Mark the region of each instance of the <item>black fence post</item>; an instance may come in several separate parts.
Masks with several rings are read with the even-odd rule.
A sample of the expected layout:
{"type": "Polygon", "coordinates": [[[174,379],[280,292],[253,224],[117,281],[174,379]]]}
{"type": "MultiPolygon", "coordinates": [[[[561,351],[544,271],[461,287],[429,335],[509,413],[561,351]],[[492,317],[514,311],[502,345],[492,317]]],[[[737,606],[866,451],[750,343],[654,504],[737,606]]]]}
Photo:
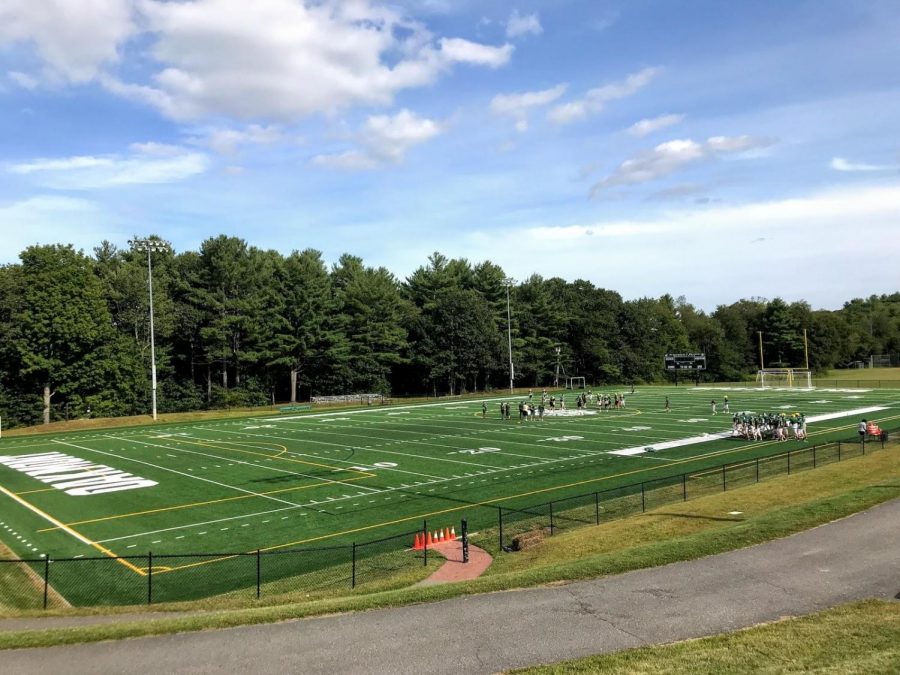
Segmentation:
{"type": "Polygon", "coordinates": [[[841,459],[841,441],[839,441],[837,442],[838,452],[838,460],[840,463],[841,459]]]}
{"type": "Polygon", "coordinates": [[[43,609],[46,610],[48,606],[48,598],[49,576],[49,563],[50,559],[49,555],[45,555],[44,562],[44,577],[43,600],[43,609]]]}
{"type": "Polygon", "coordinates": [[[461,523],[461,529],[462,549],[463,563],[469,563],[469,546],[467,524],[467,520],[462,518],[461,523]]]}
{"type": "Polygon", "coordinates": [[[722,464],[722,480],[723,492],[726,491],[726,464],[722,464]]]}
{"type": "Polygon", "coordinates": [[[816,457],[816,448],[815,444],[812,448],[813,466],[813,468],[816,468],[817,464],[816,457]]]}
{"type": "Polygon", "coordinates": [[[596,524],[599,525],[600,523],[600,517],[599,496],[599,492],[594,492],[595,500],[595,516],[596,524]]]}
{"type": "Polygon", "coordinates": [[[645,487],[644,482],[641,482],[641,497],[642,509],[642,513],[645,512],[645,487]]]}
{"type": "Polygon", "coordinates": [[[866,449],[866,439],[864,434],[861,438],[862,438],[862,455],[865,455],[866,449]]]}
{"type": "MultiPolygon", "coordinates": [[[[427,519],[423,521],[423,560],[424,558],[423,566],[427,566],[428,549],[427,546],[427,532],[428,534],[427,525],[427,519]]],[[[502,545],[502,533],[501,535],[501,547],[502,545]]]]}
{"type": "Polygon", "coordinates": [[[148,605],[152,603],[152,552],[148,552],[148,594],[147,601],[148,605]]]}
{"type": "Polygon", "coordinates": [[[756,483],[758,483],[760,474],[759,473],[759,465],[760,467],[759,457],[757,457],[755,461],[756,483]]]}
{"type": "Polygon", "coordinates": [[[553,507],[553,505],[552,500],[549,504],[550,529],[550,534],[552,537],[554,530],[553,507]]]}
{"type": "Polygon", "coordinates": [[[352,569],[351,588],[355,588],[356,582],[356,545],[354,541],[352,544],[352,569]]]}
{"type": "Polygon", "coordinates": [[[688,475],[684,472],[682,475],[682,483],[683,501],[687,501],[686,477],[688,475]]]}
{"type": "Polygon", "coordinates": [[[790,449],[787,453],[787,472],[789,476],[791,472],[791,452],[790,449]]]}
{"type": "Polygon", "coordinates": [[[261,593],[261,554],[260,549],[257,549],[256,554],[256,595],[257,599],[260,599],[261,593]]]}

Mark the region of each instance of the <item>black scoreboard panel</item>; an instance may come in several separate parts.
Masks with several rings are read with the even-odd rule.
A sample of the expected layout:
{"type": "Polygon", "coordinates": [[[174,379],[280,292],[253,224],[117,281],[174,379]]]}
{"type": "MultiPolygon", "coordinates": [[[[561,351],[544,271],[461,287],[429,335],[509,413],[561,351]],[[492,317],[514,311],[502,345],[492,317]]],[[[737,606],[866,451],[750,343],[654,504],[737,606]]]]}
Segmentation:
{"type": "Polygon", "coordinates": [[[706,356],[702,353],[685,353],[681,354],[665,354],[665,369],[677,371],[680,370],[687,370],[698,371],[706,369],[706,356]]]}

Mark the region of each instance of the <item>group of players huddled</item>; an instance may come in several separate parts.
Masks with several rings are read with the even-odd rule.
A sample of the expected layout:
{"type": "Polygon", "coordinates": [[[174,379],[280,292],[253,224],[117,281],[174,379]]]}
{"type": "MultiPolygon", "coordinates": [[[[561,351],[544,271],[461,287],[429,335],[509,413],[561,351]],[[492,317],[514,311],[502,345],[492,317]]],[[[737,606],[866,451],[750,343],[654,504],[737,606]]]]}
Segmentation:
{"type": "Polygon", "coordinates": [[[740,412],[733,415],[733,437],[749,440],[761,440],[765,438],[783,441],[787,441],[792,434],[795,440],[805,441],[807,437],[807,429],[805,415],[799,412],[795,412],[789,415],[782,413],[768,413],[740,412]]]}
{"type": "MultiPolygon", "coordinates": [[[[544,389],[540,395],[539,403],[535,405],[535,396],[533,391],[529,390],[527,399],[519,402],[518,407],[519,420],[542,419],[546,410],[566,410],[566,394],[560,394],[558,398],[544,389]]],[[[595,394],[590,390],[575,396],[575,403],[577,410],[585,410],[595,403],[597,408],[603,411],[624,409],[626,407],[625,394],[595,394]]],[[[500,402],[500,419],[511,419],[511,404],[507,402],[500,402]]],[[[487,416],[487,406],[485,402],[482,406],[482,417],[487,416]]]]}

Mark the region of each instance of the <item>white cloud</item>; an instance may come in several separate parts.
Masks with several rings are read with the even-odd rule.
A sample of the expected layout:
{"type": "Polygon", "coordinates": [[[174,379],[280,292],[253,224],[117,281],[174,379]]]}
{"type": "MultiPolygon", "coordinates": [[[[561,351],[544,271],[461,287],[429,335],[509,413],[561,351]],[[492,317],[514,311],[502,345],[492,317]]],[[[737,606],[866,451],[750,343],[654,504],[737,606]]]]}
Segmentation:
{"type": "Polygon", "coordinates": [[[508,63],[514,50],[514,46],[507,44],[497,47],[473,42],[460,38],[441,38],[440,43],[440,55],[450,63],[465,63],[475,65],[481,65],[496,68],[508,63]]]}
{"type": "Polygon", "coordinates": [[[684,120],[685,115],[681,114],[668,114],[650,118],[642,119],[628,128],[628,133],[634,136],[643,137],[674,125],[678,124],[684,120]]]}
{"type": "Polygon", "coordinates": [[[443,131],[442,125],[433,120],[421,117],[405,109],[392,116],[386,115],[370,116],[356,136],[360,148],[339,153],[318,155],[312,160],[315,164],[326,167],[353,170],[372,169],[387,163],[400,163],[411,148],[432,139],[443,131]]]}
{"type": "Polygon", "coordinates": [[[566,92],[567,84],[560,84],[554,87],[543,90],[513,94],[498,94],[491,101],[490,108],[495,114],[508,115],[515,117],[520,117],[527,113],[532,107],[544,106],[556,100],[566,92]]]}
{"type": "Polygon", "coordinates": [[[542,33],[543,29],[537,14],[521,15],[514,9],[511,14],[507,23],[506,30],[506,34],[508,38],[514,38],[529,34],[538,35],[542,33]]]}
{"type": "Polygon", "coordinates": [[[513,45],[492,46],[454,37],[436,39],[420,22],[410,19],[401,7],[373,4],[372,0],[194,0],[186,3],[155,0],[1,0],[0,5],[0,48],[8,44],[33,47],[46,67],[41,78],[55,84],[98,82],[112,93],[148,104],[176,120],[196,120],[215,116],[292,120],[315,113],[330,113],[356,105],[387,106],[401,90],[429,85],[457,63],[496,68],[509,63],[513,45]],[[146,78],[128,80],[112,69],[126,44],[136,44],[156,71],[146,78]]]}
{"type": "Polygon", "coordinates": [[[254,3],[243,0],[198,0],[190,3],[143,0],[140,5],[148,33],[156,39],[150,51],[160,66],[150,82],[127,82],[106,73],[99,80],[109,91],[154,106],[167,116],[179,120],[194,120],[219,115],[248,119],[294,120],[315,113],[331,113],[355,105],[389,105],[400,90],[429,85],[456,63],[495,68],[507,64],[513,51],[512,45],[491,46],[459,38],[435,39],[424,26],[405,17],[399,10],[372,5],[368,0],[331,1],[308,3],[291,0],[268,0],[254,3]]]}
{"type": "Polygon", "coordinates": [[[563,95],[567,89],[567,84],[560,84],[554,87],[542,90],[512,94],[497,94],[490,103],[490,109],[494,114],[508,116],[516,119],[516,127],[518,131],[524,131],[528,129],[527,116],[532,109],[548,105],[563,95]]]}
{"type": "Polygon", "coordinates": [[[624,80],[589,90],[583,98],[562,104],[553,108],[548,115],[551,120],[558,124],[565,124],[577,121],[585,118],[589,115],[599,113],[607,103],[633,95],[652,81],[655,76],[660,72],[659,68],[648,67],[636,73],[631,74],[624,80]]]}
{"type": "Polygon", "coordinates": [[[180,146],[160,143],[152,142],[135,143],[129,144],[129,149],[133,152],[147,155],[160,156],[173,156],[183,154],[185,149],[180,146]]]}
{"type": "Polygon", "coordinates": [[[24,89],[31,91],[37,88],[39,84],[39,80],[25,73],[17,71],[9,71],[7,74],[8,78],[18,86],[24,89]]]}
{"type": "Polygon", "coordinates": [[[834,187],[796,197],[726,206],[722,205],[665,209],[656,216],[640,219],[610,219],[575,225],[516,227],[515,236],[494,229],[465,236],[457,245],[444,248],[448,256],[493,260],[512,276],[522,278],[535,272],[548,277],[560,276],[559,260],[565,260],[567,269],[580,271],[581,276],[608,289],[611,285],[626,297],[658,296],[664,293],[686,294],[691,301],[709,310],[719,303],[752,296],[803,298],[815,305],[835,307],[848,298],[898,290],[894,255],[900,244],[900,183],[848,189],[834,187]],[[860,241],[877,241],[865,276],[798,274],[798,270],[838,267],[846,260],[846,251],[858,249],[860,241]],[[689,249],[693,260],[702,261],[703,274],[684,264],[686,258],[672,253],[689,249]],[[787,238],[804,243],[800,247],[779,245],[787,238]],[[754,239],[764,239],[751,250],[747,248],[754,239]],[[649,270],[646,274],[634,275],[636,268],[649,270]],[[709,279],[724,279],[724,283],[709,284],[709,279]],[[760,276],[759,265],[766,265],[766,273],[760,276]],[[750,263],[735,265],[736,259],[750,263]]]}
{"type": "Polygon", "coordinates": [[[118,46],[136,30],[131,0],[10,0],[0,2],[0,45],[6,44],[27,43],[33,45],[46,67],[45,77],[50,80],[84,83],[94,78],[104,64],[115,62],[118,58],[118,46]]]}
{"type": "Polygon", "coordinates": [[[13,165],[8,168],[11,173],[33,177],[39,184],[58,189],[85,190],[110,188],[127,185],[169,183],[184,180],[207,171],[210,161],[205,154],[180,150],[172,146],[150,143],[132,145],[132,155],[90,156],[78,156],[62,158],[40,159],[13,165]]]}
{"type": "Polygon", "coordinates": [[[895,165],[877,165],[850,161],[844,158],[834,157],[829,164],[830,168],[837,171],[846,172],[861,172],[884,171],[896,170],[899,167],[895,165]]]}
{"type": "Polygon", "coordinates": [[[701,143],[688,139],[678,139],[659,144],[652,149],[644,151],[622,163],[617,170],[593,186],[591,193],[594,197],[608,187],[644,183],[669,175],[687,165],[701,161],[736,153],[767,147],[774,143],[774,139],[748,136],[731,137],[719,136],[712,137],[701,143]]]}
{"type": "Polygon", "coordinates": [[[41,244],[71,243],[78,248],[89,250],[105,239],[111,240],[125,235],[114,230],[110,220],[95,203],[86,200],[52,195],[38,195],[6,205],[0,205],[0,232],[4,244],[0,249],[0,264],[16,262],[20,252],[30,245],[41,244]]]}
{"type": "Polygon", "coordinates": [[[234,155],[240,146],[249,144],[260,145],[269,145],[280,141],[283,137],[281,130],[275,126],[265,126],[253,124],[243,129],[228,129],[214,128],[203,133],[197,141],[213,149],[217,153],[225,155],[234,155]]]}

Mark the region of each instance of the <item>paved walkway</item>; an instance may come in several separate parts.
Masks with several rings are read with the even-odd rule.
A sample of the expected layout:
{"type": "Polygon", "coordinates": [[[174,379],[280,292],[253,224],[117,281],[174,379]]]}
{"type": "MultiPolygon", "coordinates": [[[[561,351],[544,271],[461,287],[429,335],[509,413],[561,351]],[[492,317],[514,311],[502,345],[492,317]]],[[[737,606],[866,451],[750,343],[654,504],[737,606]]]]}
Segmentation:
{"type": "Polygon", "coordinates": [[[868,511],[788,538],[715,556],[592,581],[538,589],[464,597],[436,603],[274,624],[142,639],[0,653],[3,674],[45,672],[86,673],[143,672],[150,668],[154,673],[285,672],[320,673],[491,673],[510,668],[719,633],[791,615],[804,614],[856,599],[870,597],[893,598],[900,590],[900,499],[868,511]]]}
{"type": "Polygon", "coordinates": [[[492,562],[492,557],[484,550],[471,544],[469,546],[469,563],[463,563],[462,548],[462,540],[455,540],[434,545],[431,547],[447,559],[442,566],[426,579],[416,584],[424,586],[475,579],[482,575],[492,562]]]}

